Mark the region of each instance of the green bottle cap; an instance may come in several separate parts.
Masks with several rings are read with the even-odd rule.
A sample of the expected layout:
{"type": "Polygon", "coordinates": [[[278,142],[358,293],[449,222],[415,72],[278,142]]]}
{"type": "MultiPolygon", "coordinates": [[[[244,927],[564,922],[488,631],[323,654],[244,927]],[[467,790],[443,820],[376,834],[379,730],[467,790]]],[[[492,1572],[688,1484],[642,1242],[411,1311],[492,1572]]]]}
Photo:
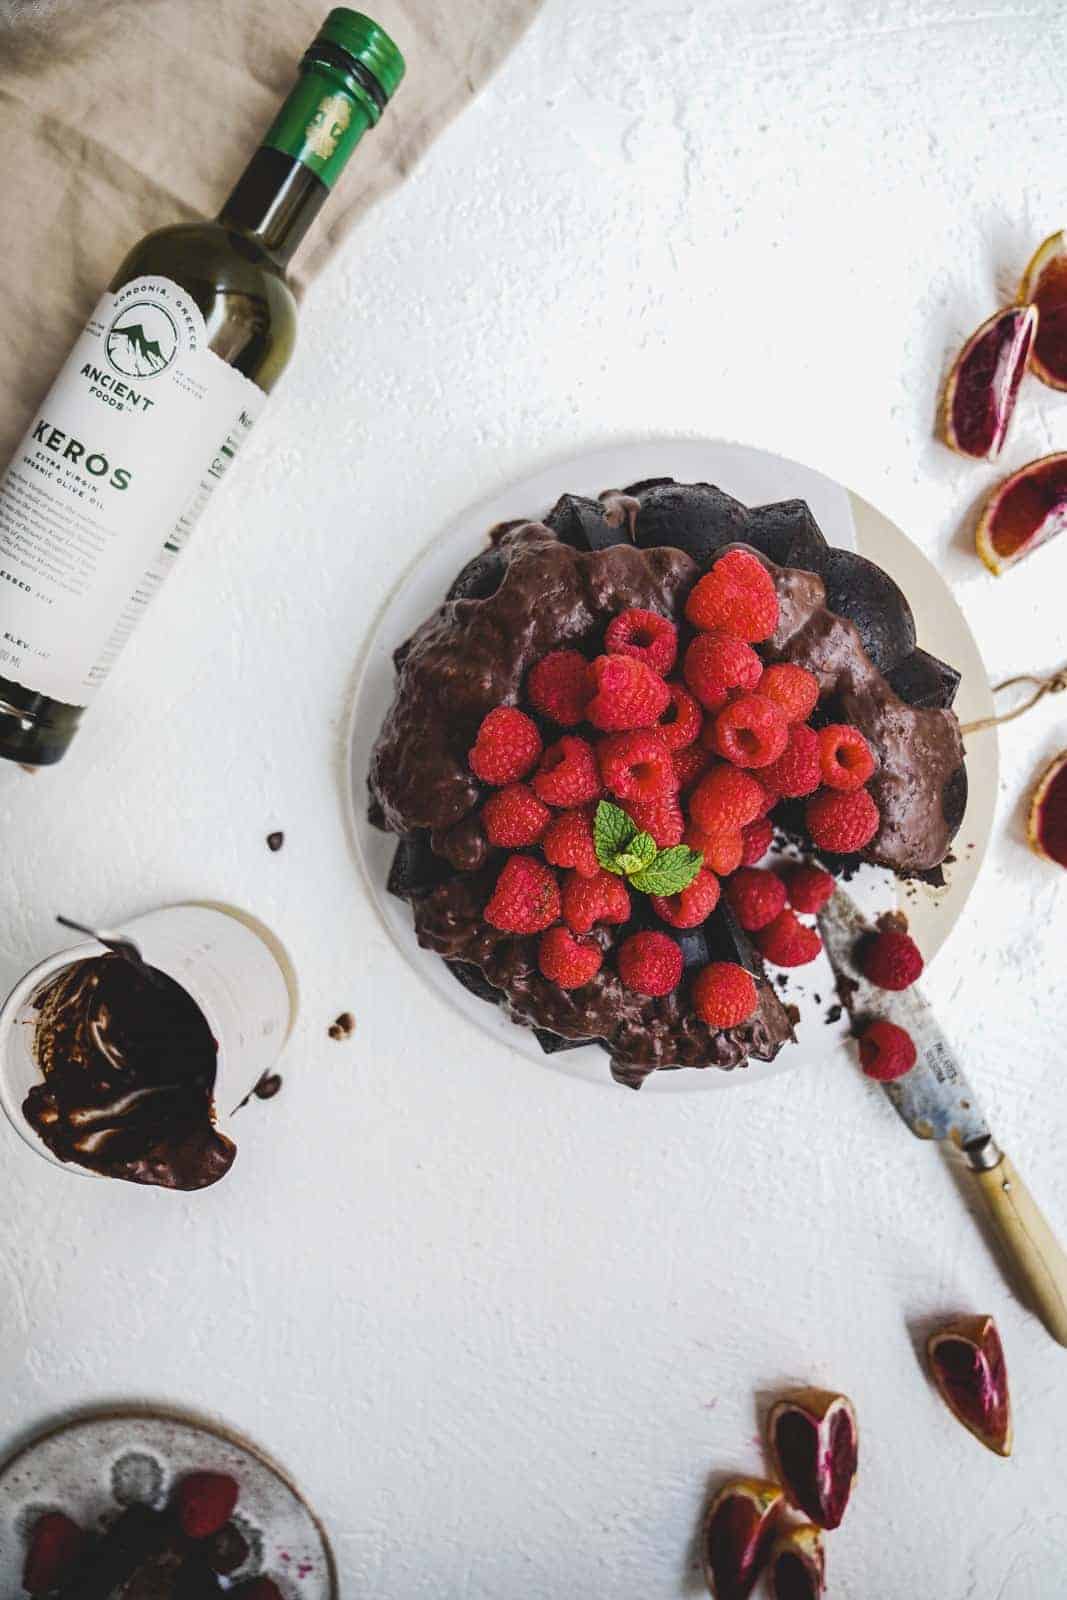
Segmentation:
{"type": "Polygon", "coordinates": [[[313,45],[331,44],[342,50],[360,67],[370,74],[382,92],[384,105],[393,95],[405,73],[405,61],[399,49],[382,27],[365,15],[345,7],[336,7],[329,13],[313,45]]]}

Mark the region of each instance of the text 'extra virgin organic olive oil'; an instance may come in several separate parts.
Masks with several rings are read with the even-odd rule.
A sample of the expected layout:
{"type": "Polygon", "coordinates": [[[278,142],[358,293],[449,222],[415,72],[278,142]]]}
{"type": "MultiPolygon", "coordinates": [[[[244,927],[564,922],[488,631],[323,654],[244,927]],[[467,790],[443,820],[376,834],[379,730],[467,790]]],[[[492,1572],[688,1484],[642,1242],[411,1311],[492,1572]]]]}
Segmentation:
{"type": "Polygon", "coordinates": [[[287,265],[362,135],[376,123],[404,73],[403,56],[382,29],[359,12],[333,9],[302,61],[297,83],[215,221],[172,226],[147,235],[128,255],[85,327],[0,481],[0,756],[30,765],[54,764],[65,753],[87,706],[163,581],[213,490],[229,469],[293,351],[297,307],[285,277],[287,265]]]}

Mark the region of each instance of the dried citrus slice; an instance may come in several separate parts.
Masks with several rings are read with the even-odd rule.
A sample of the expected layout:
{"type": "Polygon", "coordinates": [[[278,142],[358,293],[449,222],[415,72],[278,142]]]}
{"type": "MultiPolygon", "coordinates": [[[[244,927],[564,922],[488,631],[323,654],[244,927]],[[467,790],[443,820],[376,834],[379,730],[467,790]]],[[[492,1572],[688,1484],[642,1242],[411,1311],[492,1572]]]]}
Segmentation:
{"type": "Polygon", "coordinates": [[[1042,381],[1059,390],[1067,390],[1067,231],[1058,231],[1045,240],[1032,257],[1023,276],[1019,298],[1021,305],[1035,305],[1039,311],[1039,324],[1030,361],[1031,368],[1042,381]]]}
{"type": "Polygon", "coordinates": [[[992,572],[998,575],[1067,528],[1067,453],[1057,453],[1032,462],[1005,480],[993,492],[981,513],[976,532],[976,548],[982,559],[992,572]]]}
{"type": "Polygon", "coordinates": [[[1031,305],[1009,307],[994,314],[970,338],[954,364],[946,386],[943,417],[945,439],[951,448],[969,456],[994,460],[1003,446],[1039,325],[1037,309],[1031,305]]]}
{"type": "Polygon", "coordinates": [[[1028,836],[1030,844],[1037,853],[1063,867],[1067,867],[1067,751],[1054,760],[1044,773],[1032,797],[1028,819],[1028,836]]]}

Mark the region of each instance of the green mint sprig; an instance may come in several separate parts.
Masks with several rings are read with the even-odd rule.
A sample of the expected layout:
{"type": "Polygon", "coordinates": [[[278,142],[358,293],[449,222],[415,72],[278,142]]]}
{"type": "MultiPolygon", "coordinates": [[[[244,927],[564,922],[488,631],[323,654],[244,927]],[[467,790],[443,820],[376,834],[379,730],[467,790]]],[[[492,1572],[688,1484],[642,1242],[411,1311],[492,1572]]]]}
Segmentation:
{"type": "Polygon", "coordinates": [[[626,878],[638,892],[665,897],[679,893],[691,884],[703,866],[703,855],[682,845],[660,850],[649,833],[641,831],[624,810],[607,801],[600,801],[594,819],[594,842],[597,859],[603,869],[626,878]]]}

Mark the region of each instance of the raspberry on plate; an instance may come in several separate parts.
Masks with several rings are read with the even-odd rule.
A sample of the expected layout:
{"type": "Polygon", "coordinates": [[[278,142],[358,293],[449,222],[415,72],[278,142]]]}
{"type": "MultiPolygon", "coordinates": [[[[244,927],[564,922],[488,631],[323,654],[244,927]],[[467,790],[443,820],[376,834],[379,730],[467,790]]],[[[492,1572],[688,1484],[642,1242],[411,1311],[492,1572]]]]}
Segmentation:
{"type": "Polygon", "coordinates": [[[753,690],[760,679],[763,669],[759,656],[750,646],[721,630],[699,634],[689,645],[684,658],[683,673],[686,684],[700,704],[710,710],[720,709],[734,690],[753,690]]]}
{"type": "Polygon", "coordinates": [[[174,1504],[182,1530],[189,1538],[197,1540],[208,1538],[219,1531],[228,1521],[237,1503],[240,1491],[237,1482],[228,1474],[206,1471],[196,1471],[184,1477],[177,1486],[174,1497],[174,1504]]]}
{"type": "Polygon", "coordinates": [[[607,736],[598,743],[597,752],[601,777],[606,788],[623,800],[654,800],[675,792],[677,780],[671,755],[662,735],[654,728],[607,736]]]}
{"type": "Polygon", "coordinates": [[[846,793],[860,788],[874,775],[876,763],[868,742],[858,728],[849,724],[832,724],[820,729],[817,736],[822,781],[829,787],[846,793]]]}
{"type": "Polygon", "coordinates": [[[669,682],[667,686],[671,701],[656,726],[670,750],[679,751],[693,744],[701,734],[703,719],[699,705],[683,686],[675,682],[669,682]]]}
{"type": "Polygon", "coordinates": [[[561,912],[561,896],[555,876],[545,864],[528,855],[513,855],[506,861],[484,912],[485,920],[500,931],[523,934],[539,933],[560,919],[561,912]]]}
{"type": "Polygon", "coordinates": [[[627,988],[648,996],[664,996],[676,988],[682,976],[683,958],[679,946],[669,935],[656,932],[642,932],[631,936],[622,944],[618,952],[618,969],[622,981],[627,988]]]}
{"type": "Polygon", "coordinates": [[[702,856],[704,865],[720,877],[726,877],[737,869],[741,863],[744,851],[743,838],[739,830],[706,831],[697,826],[691,824],[686,830],[682,840],[688,847],[702,856]]]}
{"type": "Polygon", "coordinates": [[[865,1029],[859,1040],[859,1050],[862,1069],[866,1075],[878,1081],[892,1081],[903,1076],[916,1064],[917,1052],[914,1042],[906,1030],[886,1020],[876,1020],[865,1029]]]}
{"type": "Polygon", "coordinates": [[[812,840],[817,847],[831,853],[848,853],[862,849],[873,839],[878,830],[880,819],[878,808],[867,789],[860,789],[847,793],[824,789],[808,800],[805,813],[807,827],[812,840]]]}
{"type": "Polygon", "coordinates": [[[582,807],[561,812],[554,816],[548,825],[542,843],[542,850],[547,861],[557,867],[574,869],[583,876],[594,877],[601,870],[595,848],[593,827],[594,807],[590,804],[582,807]]]}
{"type": "Polygon", "coordinates": [[[602,965],[602,953],[596,941],[585,938],[576,938],[568,927],[554,926],[541,935],[538,950],[538,964],[543,977],[565,989],[578,988],[593,980],[602,965]]]}
{"type": "Polygon", "coordinates": [[[469,753],[469,763],[474,774],[487,784],[502,786],[525,777],[537,763],[542,750],[542,740],[536,725],[524,712],[512,707],[497,707],[484,718],[479,728],[475,743],[469,753]]]}
{"type": "Polygon", "coordinates": [[[815,915],[823,909],[834,893],[834,877],[824,869],[809,863],[802,863],[786,869],[783,874],[790,906],[800,913],[815,915]]]}
{"type": "Polygon", "coordinates": [[[743,846],[741,864],[745,866],[753,866],[765,857],[773,841],[773,825],[767,817],[757,819],[744,827],[741,834],[743,846]]]}
{"type": "Polygon", "coordinates": [[[81,1528],[62,1511],[48,1511],[39,1516],[33,1525],[24,1562],[22,1584],[28,1594],[38,1596],[57,1590],[68,1578],[73,1577],[85,1545],[86,1536],[81,1528]]]}
{"type": "Polygon", "coordinates": [[[604,732],[620,732],[654,727],[669,704],[670,694],[664,681],[645,662],[626,655],[603,655],[595,659],[591,667],[595,691],[586,708],[586,718],[604,732]]]}
{"type": "Polygon", "coordinates": [[[814,793],[822,781],[818,737],[812,729],[801,723],[789,727],[786,748],[776,761],[760,771],[760,779],[780,797],[801,798],[814,793]]]}
{"type": "Polygon", "coordinates": [[[569,728],[585,720],[586,708],[595,688],[588,660],[575,650],[565,649],[551,652],[536,663],[527,677],[526,695],[535,709],[558,724],[569,728]]]}
{"type": "Polygon", "coordinates": [[[781,911],[773,921],[755,935],[755,942],[765,959],[777,967],[792,967],[806,965],[818,955],[822,948],[822,942],[817,932],[800,922],[793,910],[787,908],[781,911]]]}
{"type": "Polygon", "coordinates": [[[545,750],[531,782],[536,795],[547,804],[556,807],[570,808],[598,799],[602,791],[596,756],[592,746],[586,740],[574,735],[565,735],[545,750]]]}
{"type": "Polygon", "coordinates": [[[673,667],[677,656],[678,635],[676,626],[666,618],[650,610],[628,609],[616,616],[608,626],[605,635],[605,646],[608,653],[627,655],[641,660],[656,673],[664,678],[673,667]]]}
{"type": "Polygon", "coordinates": [[[715,1029],[726,1029],[736,1027],[749,1020],[756,1012],[758,1005],[758,992],[752,976],[740,964],[729,962],[715,962],[702,969],[693,980],[691,990],[694,1008],[698,1016],[708,1026],[715,1029]]]}
{"type": "Polygon", "coordinates": [[[748,550],[731,550],[717,560],[709,573],[699,580],[689,595],[686,606],[686,617],[695,627],[706,630],[720,627],[743,641],[754,642],[770,638],[778,624],[779,606],[776,588],[770,574],[756,555],[748,550]]]}
{"type": "Polygon", "coordinates": [[[714,873],[702,868],[688,886],[678,893],[667,897],[650,896],[650,904],[658,916],[670,925],[680,929],[694,928],[704,922],[718,904],[720,893],[720,883],[714,873]]]}
{"type": "Polygon", "coordinates": [[[873,984],[888,991],[901,991],[910,987],[921,975],[924,965],[923,957],[911,936],[895,929],[885,929],[863,942],[860,952],[860,966],[864,976],[873,984]]]}
{"type": "Polygon", "coordinates": [[[744,931],[757,932],[772,922],[786,906],[786,887],[777,874],[765,869],[741,866],[730,878],[726,886],[726,899],[744,931]]]}
{"type": "Polygon", "coordinates": [[[819,683],[815,676],[806,669],[792,663],[776,663],[766,667],[757,687],[759,692],[778,703],[789,723],[802,723],[807,721],[817,705],[819,696],[819,683]]]}
{"type": "Polygon", "coordinates": [[[717,713],[714,724],[714,747],[719,754],[737,766],[747,768],[764,768],[777,761],[786,748],[789,737],[789,728],[781,709],[772,701],[756,693],[741,695],[717,713]]]}
{"type": "Polygon", "coordinates": [[[496,791],[486,800],[481,813],[486,836],[491,844],[498,847],[511,848],[533,845],[541,839],[550,820],[551,812],[526,783],[514,783],[496,791]]]}
{"type": "Polygon", "coordinates": [[[631,911],[629,894],[624,883],[620,877],[602,870],[594,877],[585,877],[575,872],[566,875],[562,895],[562,915],[572,933],[589,934],[596,923],[619,924],[627,922],[631,911]]]}
{"type": "Polygon", "coordinates": [[[652,800],[628,800],[626,809],[631,819],[641,831],[646,832],[652,837],[659,849],[668,849],[681,843],[685,827],[682,811],[676,794],[671,793],[652,800]]]}
{"type": "Polygon", "coordinates": [[[764,792],[756,778],[745,772],[726,764],[718,764],[701,780],[689,798],[689,813],[696,826],[706,833],[736,832],[759,816],[764,799],[764,792]]]}

